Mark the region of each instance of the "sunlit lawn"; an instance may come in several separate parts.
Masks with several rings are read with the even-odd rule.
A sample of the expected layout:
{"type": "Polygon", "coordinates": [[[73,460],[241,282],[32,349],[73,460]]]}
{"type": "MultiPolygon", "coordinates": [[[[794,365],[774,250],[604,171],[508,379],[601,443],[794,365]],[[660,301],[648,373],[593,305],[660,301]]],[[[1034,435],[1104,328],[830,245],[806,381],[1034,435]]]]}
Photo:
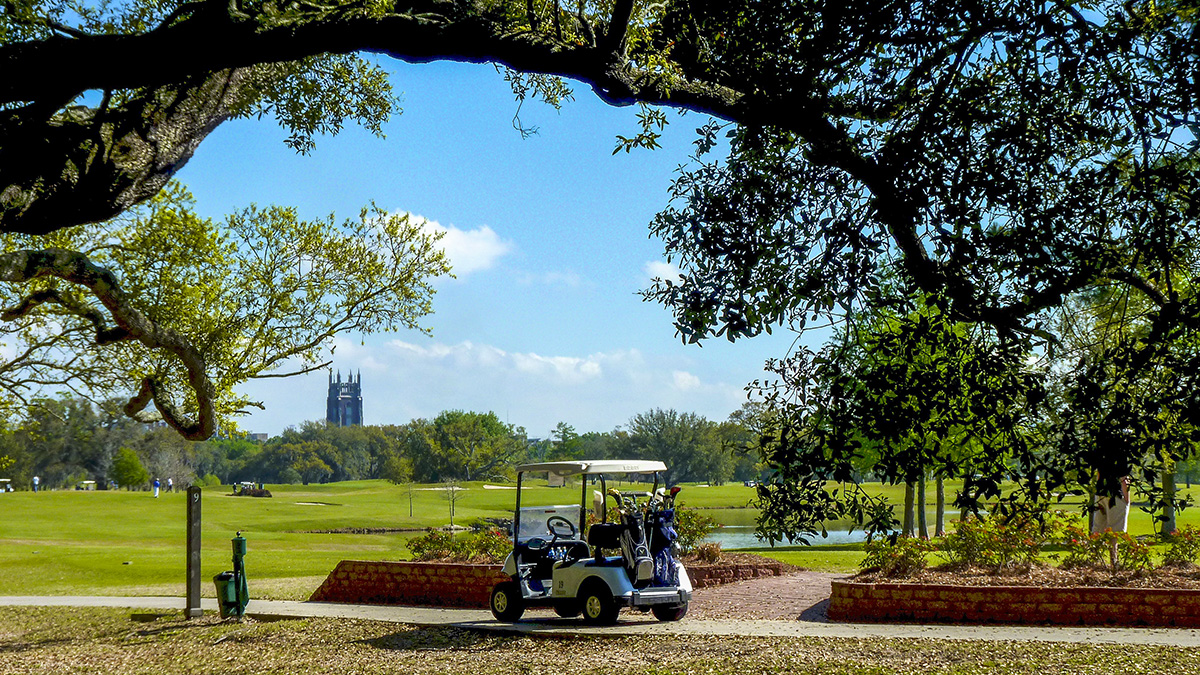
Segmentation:
{"type": "MultiPolygon", "coordinates": [[[[409,489],[382,481],[363,481],[309,486],[268,486],[276,496],[266,499],[229,496],[227,487],[203,491],[203,568],[206,578],[230,567],[230,540],[240,529],[249,541],[247,569],[257,597],[306,597],[341,559],[407,559],[406,541],[424,528],[449,524],[449,506],[445,490],[434,484],[409,489]],[[345,528],[409,529],[413,531],[372,534],[314,533],[345,528]]],[[[149,492],[56,492],[0,494],[0,595],[84,594],[183,595],[186,495],[166,492],[156,500],[149,492]]],[[[732,484],[713,487],[685,485],[679,500],[688,507],[703,508],[730,525],[753,525],[757,511],[746,507],[754,497],[754,489],[732,484]]],[[[760,553],[805,568],[828,571],[853,571],[863,556],[860,544],[821,546],[819,536],[812,547],[780,545],[760,553]]],[[[455,523],[468,525],[480,519],[509,517],[516,497],[511,485],[466,483],[455,505],[455,523]]],[[[574,504],[581,498],[581,485],[553,489],[534,480],[523,496],[525,505],[574,504]]],[[[1152,533],[1151,516],[1134,507],[1129,526],[1134,535],[1152,533]]],[[[903,502],[902,486],[866,486],[898,504],[903,502]]],[[[1200,508],[1181,512],[1179,524],[1199,524],[1200,508]]],[[[930,527],[933,521],[933,486],[928,491],[930,527]]],[[[947,500],[952,500],[955,486],[947,486],[947,500]]],[[[1078,502],[1063,507],[1078,510],[1078,502]]]]}

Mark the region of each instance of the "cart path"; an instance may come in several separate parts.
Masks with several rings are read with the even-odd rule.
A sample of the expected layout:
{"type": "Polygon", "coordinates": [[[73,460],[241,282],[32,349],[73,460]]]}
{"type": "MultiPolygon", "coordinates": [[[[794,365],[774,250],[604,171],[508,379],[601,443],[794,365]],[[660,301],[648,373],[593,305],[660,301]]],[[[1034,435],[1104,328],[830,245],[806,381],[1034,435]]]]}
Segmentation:
{"type": "MultiPolygon", "coordinates": [[[[1065,643],[1159,645],[1200,649],[1200,629],[1023,626],[978,626],[838,623],[814,621],[734,619],[699,619],[690,615],[678,623],[663,623],[645,615],[623,611],[618,625],[601,627],[587,626],[578,621],[532,613],[524,620],[515,624],[498,623],[486,610],[463,610],[386,606],[346,605],[292,601],[250,600],[247,616],[252,619],[265,620],[310,617],[370,620],[422,626],[446,626],[489,631],[554,637],[656,635],[744,636],[790,638],[818,637],[868,639],[929,639],[1005,641],[1012,640],[1065,643]]],[[[0,606],[59,606],[116,607],[156,611],[163,615],[181,612],[186,604],[182,597],[36,596],[0,597],[0,606]]],[[[210,613],[216,610],[215,600],[204,599],[201,606],[210,613]]],[[[154,616],[142,616],[139,620],[153,620],[154,616]]]]}
{"type": "Polygon", "coordinates": [[[831,581],[848,576],[844,574],[806,571],[798,571],[776,577],[762,577],[729,584],[697,589],[689,606],[688,618],[704,620],[795,620],[827,622],[826,610],[831,593],[831,581]]]}

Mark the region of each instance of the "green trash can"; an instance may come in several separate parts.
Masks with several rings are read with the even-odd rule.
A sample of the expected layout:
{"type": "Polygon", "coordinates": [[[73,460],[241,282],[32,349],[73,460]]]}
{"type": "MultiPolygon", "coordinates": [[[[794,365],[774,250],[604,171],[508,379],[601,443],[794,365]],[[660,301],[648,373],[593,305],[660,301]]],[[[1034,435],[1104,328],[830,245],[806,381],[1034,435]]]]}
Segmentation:
{"type": "Polygon", "coordinates": [[[216,596],[221,618],[242,618],[249,600],[244,565],[244,557],[247,551],[246,542],[239,531],[232,541],[234,570],[223,572],[213,577],[214,584],[216,588],[216,596]]]}
{"type": "Polygon", "coordinates": [[[234,580],[234,572],[226,571],[212,577],[216,588],[216,596],[222,618],[227,618],[233,614],[234,610],[238,605],[237,590],[234,580]]]}

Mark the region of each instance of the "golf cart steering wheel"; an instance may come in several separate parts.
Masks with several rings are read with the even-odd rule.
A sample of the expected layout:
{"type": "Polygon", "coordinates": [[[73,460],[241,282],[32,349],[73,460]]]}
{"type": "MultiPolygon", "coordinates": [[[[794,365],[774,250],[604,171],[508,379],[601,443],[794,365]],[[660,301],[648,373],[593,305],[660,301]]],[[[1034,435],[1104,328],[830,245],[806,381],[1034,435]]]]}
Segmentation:
{"type": "Polygon", "coordinates": [[[553,538],[551,543],[561,538],[568,539],[575,539],[578,532],[576,526],[567,519],[561,516],[555,515],[547,519],[546,525],[553,538]],[[559,530],[559,525],[566,528],[568,536],[564,536],[559,530]]]}

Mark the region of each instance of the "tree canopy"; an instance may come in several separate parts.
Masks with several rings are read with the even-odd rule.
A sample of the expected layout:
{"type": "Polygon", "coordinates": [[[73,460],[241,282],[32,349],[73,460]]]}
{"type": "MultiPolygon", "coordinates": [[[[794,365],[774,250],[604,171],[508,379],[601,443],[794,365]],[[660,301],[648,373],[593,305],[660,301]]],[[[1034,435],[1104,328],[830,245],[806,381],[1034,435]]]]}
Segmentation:
{"type": "MultiPolygon", "coordinates": [[[[288,143],[306,152],[317,134],[336,131],[349,119],[374,129],[396,106],[385,77],[356,54],[383,54],[410,62],[441,60],[495,63],[504,68],[517,96],[559,104],[573,94],[562,78],[581,81],[611,105],[643,104],[641,127],[618,139],[616,149],[653,148],[669,107],[712,115],[698,125],[695,156],[679,172],[667,205],[650,226],[683,271],[680,280],[660,280],[646,295],[670,307],[683,340],[737,339],[784,327],[797,330],[869,316],[900,298],[930,297],[947,321],[981,325],[991,347],[1007,354],[1051,353],[1063,340],[1054,313],[1079,296],[1106,287],[1144,307],[1137,338],[1106,347],[1090,368],[1076,369],[1064,398],[1092,421],[1068,429],[1116,428],[1128,443],[1098,446],[1090,432],[1065,434],[1115,471],[1138,462],[1160,416],[1147,397],[1130,406],[1088,393],[1114,388],[1154,395],[1194,385],[1199,374],[1193,348],[1200,323],[1196,246],[1200,37],[1195,0],[1065,3],[984,0],[646,1],[419,0],[402,5],[369,1],[132,0],[98,5],[77,0],[4,0],[0,11],[0,232],[42,235],[105,221],[155,197],[211,130],[232,117],[271,114],[293,133],[288,143]],[[1164,387],[1141,386],[1151,369],[1169,374],[1164,387]]],[[[6,253],[19,282],[48,275],[78,285],[80,255],[6,253]]],[[[780,368],[809,368],[786,377],[802,402],[819,362],[802,353],[780,368]]],[[[1200,399],[1189,397],[1166,413],[1175,429],[1195,428],[1200,399]]],[[[120,310],[84,284],[122,328],[120,310]]],[[[192,371],[178,348],[173,378],[192,371]]]]}

